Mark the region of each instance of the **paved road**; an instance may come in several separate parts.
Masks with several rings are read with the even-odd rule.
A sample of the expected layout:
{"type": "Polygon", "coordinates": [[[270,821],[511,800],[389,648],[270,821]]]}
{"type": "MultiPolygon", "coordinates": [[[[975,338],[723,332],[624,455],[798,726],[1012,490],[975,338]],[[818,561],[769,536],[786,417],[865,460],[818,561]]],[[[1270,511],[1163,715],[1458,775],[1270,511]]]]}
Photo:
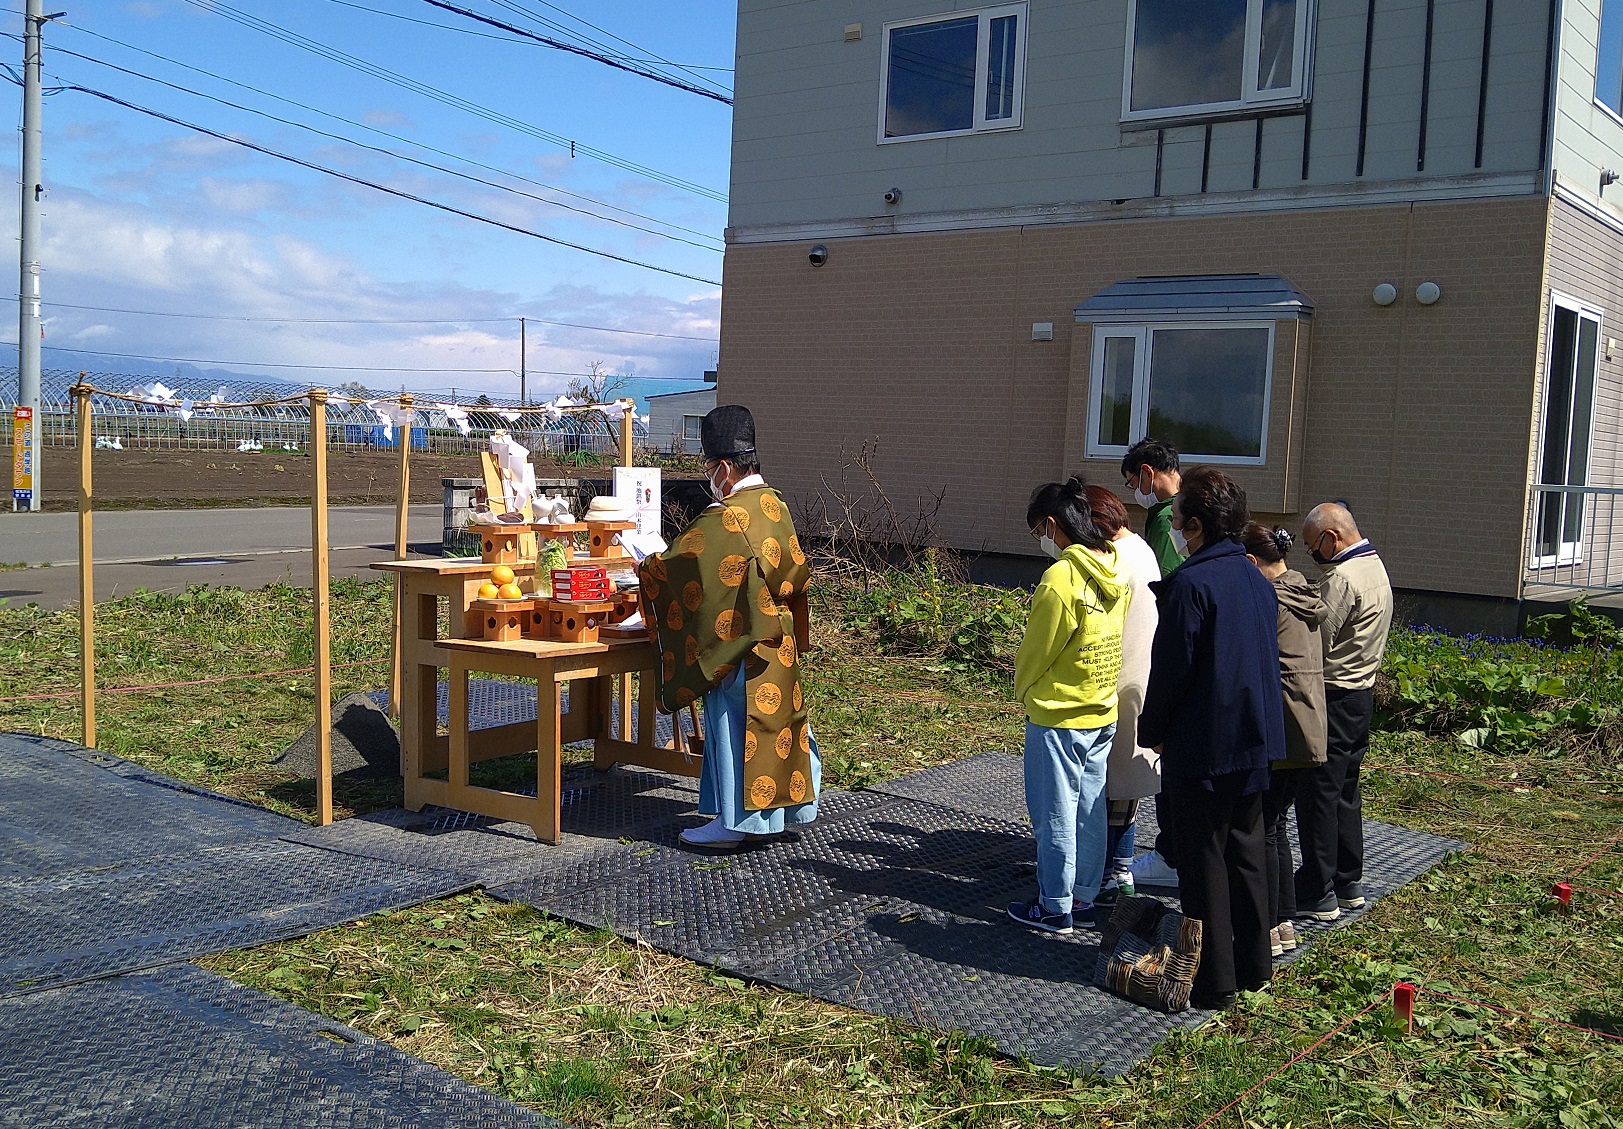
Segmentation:
{"type": "MultiPolygon", "coordinates": [[[[309,510],[281,507],[257,509],[212,509],[169,511],[112,511],[96,514],[94,536],[96,599],[98,603],[141,587],[156,592],[177,592],[192,584],[231,585],[252,589],[278,582],[309,585],[309,510]]],[[[0,599],[14,605],[36,604],[46,610],[69,606],[78,600],[77,514],[0,515],[0,562],[49,566],[0,570],[0,599]]],[[[333,507],[329,515],[332,576],[375,576],[367,566],[393,554],[393,507],[333,507]]],[[[441,535],[442,509],[438,505],[411,506],[407,533],[414,549],[437,553],[441,535]]]]}
{"type": "MultiPolygon", "coordinates": [[[[96,563],[140,562],[206,555],[221,556],[309,551],[310,511],[302,507],[163,510],[110,510],[95,514],[93,546],[96,563]]],[[[77,566],[77,513],[15,514],[0,514],[0,564],[77,566]]],[[[394,507],[339,506],[329,509],[329,537],[332,548],[392,548],[394,540],[394,507]]],[[[408,532],[411,543],[439,543],[441,535],[443,507],[427,504],[410,506],[408,532]]]]}

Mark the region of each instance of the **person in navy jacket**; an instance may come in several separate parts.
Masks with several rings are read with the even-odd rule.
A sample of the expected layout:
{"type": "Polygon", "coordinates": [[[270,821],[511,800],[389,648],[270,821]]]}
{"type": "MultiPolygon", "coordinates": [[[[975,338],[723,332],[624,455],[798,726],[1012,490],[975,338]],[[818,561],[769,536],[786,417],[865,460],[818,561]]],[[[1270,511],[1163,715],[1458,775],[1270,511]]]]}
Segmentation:
{"type": "Polygon", "coordinates": [[[1286,756],[1283,704],[1277,637],[1277,599],[1271,584],[1250,564],[1237,537],[1250,518],[1245,493],[1239,485],[1215,468],[1201,467],[1184,476],[1173,507],[1172,529],[1189,546],[1186,562],[1151,588],[1158,600],[1159,621],[1152,646],[1151,669],[1139,721],[1139,741],[1147,747],[1161,747],[1163,790],[1170,791],[1177,825],[1166,830],[1176,837],[1180,894],[1185,915],[1203,921],[1203,951],[1191,1001],[1197,1007],[1217,1009],[1232,1006],[1237,990],[1261,990],[1271,979],[1271,963],[1262,806],[1270,781],[1270,765],[1286,756]]]}

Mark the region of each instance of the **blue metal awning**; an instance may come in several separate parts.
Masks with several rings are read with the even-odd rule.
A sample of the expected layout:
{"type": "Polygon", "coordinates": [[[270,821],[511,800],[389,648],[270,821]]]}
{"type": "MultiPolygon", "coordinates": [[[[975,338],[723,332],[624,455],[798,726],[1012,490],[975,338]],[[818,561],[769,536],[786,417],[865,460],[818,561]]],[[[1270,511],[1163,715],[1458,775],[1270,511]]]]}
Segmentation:
{"type": "Polygon", "coordinates": [[[1314,307],[1312,301],[1289,281],[1273,273],[1144,277],[1119,281],[1075,306],[1076,322],[1101,323],[1140,322],[1150,320],[1173,320],[1186,321],[1254,319],[1280,320],[1310,317],[1314,307]]]}

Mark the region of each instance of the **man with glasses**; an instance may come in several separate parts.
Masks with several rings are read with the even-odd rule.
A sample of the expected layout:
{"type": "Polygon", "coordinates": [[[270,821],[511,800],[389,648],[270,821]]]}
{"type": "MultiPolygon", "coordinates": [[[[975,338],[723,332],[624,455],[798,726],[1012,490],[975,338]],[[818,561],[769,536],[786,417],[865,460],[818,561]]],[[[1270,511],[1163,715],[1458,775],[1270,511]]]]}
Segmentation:
{"type": "Polygon", "coordinates": [[[1172,500],[1181,486],[1180,459],[1177,448],[1164,441],[1146,437],[1134,444],[1123,458],[1120,468],[1125,484],[1137,503],[1147,510],[1144,538],[1156,555],[1163,578],[1177,568],[1187,554],[1171,524],[1172,500]]]}
{"type": "Polygon", "coordinates": [[[1373,688],[1391,626],[1393,598],[1389,577],[1375,549],[1361,533],[1346,505],[1329,501],[1311,509],[1304,524],[1304,542],[1323,573],[1319,591],[1328,612],[1321,628],[1326,689],[1327,760],[1324,765],[1302,772],[1297,807],[1302,863],[1296,874],[1297,903],[1302,916],[1325,922],[1336,920],[1343,910],[1362,909],[1363,836],[1359,769],[1368,747],[1373,708],[1373,688]]]}

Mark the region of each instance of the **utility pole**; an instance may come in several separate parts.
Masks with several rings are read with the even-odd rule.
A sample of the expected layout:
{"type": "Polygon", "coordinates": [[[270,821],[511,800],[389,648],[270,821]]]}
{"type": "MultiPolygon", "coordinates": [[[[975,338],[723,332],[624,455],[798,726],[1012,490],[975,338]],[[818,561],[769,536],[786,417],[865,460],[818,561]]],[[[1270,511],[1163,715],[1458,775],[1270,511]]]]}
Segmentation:
{"type": "Polygon", "coordinates": [[[19,376],[18,408],[27,408],[28,429],[20,434],[16,428],[25,419],[20,412],[14,424],[14,509],[24,505],[18,491],[26,464],[29,480],[26,509],[39,511],[43,493],[39,455],[43,420],[40,416],[41,400],[40,236],[39,207],[43,191],[41,164],[42,132],[42,70],[41,47],[43,24],[61,14],[43,15],[42,0],[25,0],[25,24],[23,70],[23,112],[21,154],[21,196],[18,372],[19,376]],[[21,449],[24,435],[32,445],[28,451],[21,449]]]}
{"type": "Polygon", "coordinates": [[[526,321],[525,317],[520,317],[521,338],[520,361],[521,406],[527,406],[526,385],[527,366],[526,361],[527,356],[526,321]]]}

